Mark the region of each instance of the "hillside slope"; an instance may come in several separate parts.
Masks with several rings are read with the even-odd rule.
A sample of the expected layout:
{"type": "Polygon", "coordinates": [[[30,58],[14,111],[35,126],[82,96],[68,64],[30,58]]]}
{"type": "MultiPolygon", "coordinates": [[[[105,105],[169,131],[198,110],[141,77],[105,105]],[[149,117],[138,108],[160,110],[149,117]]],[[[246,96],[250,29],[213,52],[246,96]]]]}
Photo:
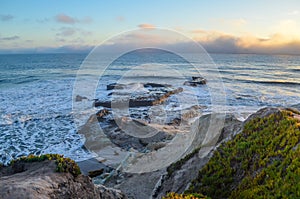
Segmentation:
{"type": "Polygon", "coordinates": [[[193,181],[186,193],[200,193],[212,198],[300,198],[300,148],[298,147],[300,139],[300,130],[299,111],[288,109],[263,109],[251,117],[246,121],[242,132],[229,141],[221,145],[215,152],[213,156],[205,166],[200,170],[197,178],[193,181]]]}

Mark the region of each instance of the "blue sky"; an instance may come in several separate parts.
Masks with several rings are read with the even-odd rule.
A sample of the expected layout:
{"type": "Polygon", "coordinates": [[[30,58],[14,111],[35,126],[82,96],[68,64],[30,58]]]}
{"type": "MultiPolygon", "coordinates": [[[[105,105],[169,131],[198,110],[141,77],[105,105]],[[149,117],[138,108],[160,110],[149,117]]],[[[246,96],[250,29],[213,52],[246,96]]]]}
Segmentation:
{"type": "MultiPolygon", "coordinates": [[[[96,45],[108,38],[125,31],[145,27],[155,27],[172,29],[180,32],[204,45],[213,51],[219,44],[233,46],[236,52],[244,52],[245,48],[249,52],[268,53],[268,52],[297,54],[296,51],[300,51],[300,1],[294,0],[265,0],[239,1],[232,0],[226,1],[197,1],[193,0],[177,1],[166,0],[162,1],[129,0],[103,1],[92,1],[67,0],[63,1],[49,0],[29,0],[25,1],[17,0],[2,0],[0,10],[0,52],[25,52],[29,50],[38,51],[69,47],[65,49],[85,49],[96,45]]],[[[225,45],[220,49],[226,49],[225,45]]]]}

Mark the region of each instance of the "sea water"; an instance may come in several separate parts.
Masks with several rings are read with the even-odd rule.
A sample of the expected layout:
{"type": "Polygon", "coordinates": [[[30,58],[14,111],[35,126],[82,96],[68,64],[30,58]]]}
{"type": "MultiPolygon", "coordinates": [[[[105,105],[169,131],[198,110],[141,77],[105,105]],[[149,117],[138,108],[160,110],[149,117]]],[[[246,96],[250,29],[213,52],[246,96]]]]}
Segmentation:
{"type": "MultiPolygon", "coordinates": [[[[197,65],[197,60],[191,62],[171,53],[159,51],[144,51],[125,55],[114,61],[99,78],[98,86],[94,96],[82,101],[92,107],[94,98],[105,98],[107,94],[106,85],[121,80],[125,82],[155,82],[160,81],[177,87],[181,86],[186,91],[182,97],[184,104],[189,105],[190,95],[196,95],[199,105],[207,108],[203,111],[210,112],[213,106],[217,106],[220,112],[232,113],[238,118],[242,120],[252,113],[265,106],[290,106],[300,103],[300,56],[276,55],[230,54],[210,54],[215,68],[208,65],[202,67],[204,73],[197,71],[193,65],[197,65]],[[225,92],[225,104],[213,104],[211,99],[212,93],[207,86],[192,87],[184,86],[183,82],[192,77],[202,75],[205,79],[205,74],[221,78],[222,88],[225,92]],[[180,75],[172,75],[171,71],[174,71],[180,75]]],[[[85,149],[83,136],[77,133],[78,126],[74,123],[74,115],[72,94],[77,73],[88,54],[11,54],[9,55],[0,55],[0,163],[8,163],[11,159],[30,154],[59,153],[78,161],[90,158],[94,155],[85,149]]],[[[95,67],[90,71],[85,71],[85,78],[94,77],[95,73],[95,67]]],[[[87,110],[81,113],[87,117],[94,112],[87,110]]],[[[197,57],[197,54],[189,54],[188,57],[197,57]]],[[[95,66],[102,64],[101,57],[95,66]]]]}

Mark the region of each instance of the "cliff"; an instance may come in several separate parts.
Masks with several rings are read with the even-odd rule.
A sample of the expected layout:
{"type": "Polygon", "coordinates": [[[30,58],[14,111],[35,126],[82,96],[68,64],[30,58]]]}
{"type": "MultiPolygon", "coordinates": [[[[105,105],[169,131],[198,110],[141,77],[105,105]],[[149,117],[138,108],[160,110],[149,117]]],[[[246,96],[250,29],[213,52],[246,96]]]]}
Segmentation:
{"type": "Polygon", "coordinates": [[[212,198],[300,198],[300,189],[299,185],[300,181],[300,149],[298,146],[300,142],[300,119],[299,112],[294,109],[265,108],[250,116],[244,123],[242,132],[238,134],[232,139],[223,144],[218,148],[205,166],[199,170],[198,176],[194,179],[185,194],[200,193],[212,198]]]}
{"type": "Polygon", "coordinates": [[[94,185],[90,177],[80,174],[80,170],[76,163],[68,158],[64,158],[59,155],[51,154],[53,155],[31,156],[13,161],[9,166],[1,166],[0,171],[0,198],[8,199],[12,198],[16,199],[20,198],[34,198],[45,199],[50,198],[55,199],[66,198],[97,199],[126,199],[127,197],[119,191],[114,189],[110,189],[103,186],[94,185]]]}

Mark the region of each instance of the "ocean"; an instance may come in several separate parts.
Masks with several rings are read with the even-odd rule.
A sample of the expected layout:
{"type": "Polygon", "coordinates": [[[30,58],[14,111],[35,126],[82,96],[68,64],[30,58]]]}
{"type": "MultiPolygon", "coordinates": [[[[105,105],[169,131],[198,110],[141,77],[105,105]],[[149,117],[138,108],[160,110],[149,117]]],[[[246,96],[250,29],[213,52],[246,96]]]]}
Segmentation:
{"type": "MultiPolygon", "coordinates": [[[[78,124],[74,121],[74,105],[73,94],[78,71],[86,59],[87,54],[11,54],[9,55],[0,55],[0,163],[7,164],[11,159],[30,154],[59,153],[78,161],[93,157],[92,153],[86,150],[84,146],[85,137],[77,133],[78,124]]],[[[263,107],[270,106],[291,106],[300,103],[300,56],[278,55],[230,54],[210,54],[215,66],[205,65],[200,71],[200,75],[206,78],[206,76],[216,77],[222,81],[220,85],[225,92],[222,96],[224,100],[223,104],[213,103],[211,90],[206,86],[192,87],[184,86],[183,81],[194,76],[199,76],[199,71],[195,70],[194,64],[202,65],[197,60],[193,63],[171,53],[160,51],[143,51],[126,54],[113,61],[101,76],[97,85],[96,94],[83,101],[91,109],[81,110],[85,118],[94,113],[93,100],[97,98],[103,98],[107,97],[106,85],[119,81],[126,82],[161,82],[170,84],[176,87],[181,86],[187,91],[181,99],[183,105],[190,103],[191,95],[196,95],[198,104],[205,107],[204,112],[211,112],[216,105],[217,111],[235,114],[238,119],[243,120],[250,114],[263,107]]],[[[84,76],[85,82],[97,75],[94,70],[86,70],[84,76]]],[[[100,57],[95,66],[103,64],[100,57]]],[[[195,54],[186,55],[193,58],[195,54]]]]}

